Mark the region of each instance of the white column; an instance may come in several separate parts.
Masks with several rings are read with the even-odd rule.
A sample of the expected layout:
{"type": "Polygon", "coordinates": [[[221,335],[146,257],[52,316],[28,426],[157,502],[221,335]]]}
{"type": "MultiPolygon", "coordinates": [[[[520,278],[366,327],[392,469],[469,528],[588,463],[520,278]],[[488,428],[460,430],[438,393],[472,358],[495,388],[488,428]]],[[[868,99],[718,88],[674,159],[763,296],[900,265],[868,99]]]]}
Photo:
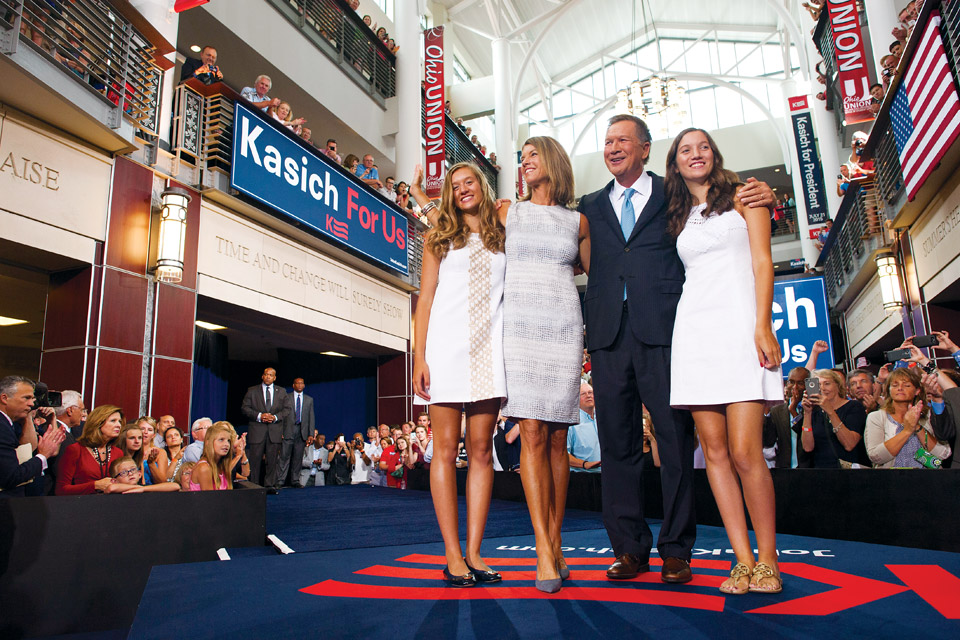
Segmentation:
{"type": "MultiPolygon", "coordinates": [[[[796,204],[796,223],[800,239],[802,256],[808,266],[814,266],[819,256],[819,252],[809,234],[804,181],[801,172],[795,135],[793,129],[792,119],[789,109],[785,109],[785,117],[787,121],[788,141],[790,152],[791,174],[794,200],[796,204]]],[[[785,80],[781,86],[784,102],[790,98],[806,94],[809,89],[808,83],[791,80],[785,80]]],[[[824,175],[824,186],[828,191],[831,185],[824,175]]]]}
{"type": "Polygon", "coordinates": [[[497,161],[501,168],[498,179],[497,197],[514,200],[516,196],[515,186],[517,169],[516,160],[517,142],[513,139],[512,126],[516,116],[512,111],[512,103],[510,82],[513,78],[510,61],[510,44],[506,38],[496,38],[492,44],[492,60],[494,84],[494,112],[497,161]]]}
{"type": "Polygon", "coordinates": [[[898,16],[893,0],[871,0],[865,3],[868,32],[873,52],[876,82],[881,82],[883,68],[879,62],[882,57],[889,54],[889,45],[896,40],[891,31],[899,25],[898,16]]]}
{"type": "Polygon", "coordinates": [[[396,137],[395,175],[398,182],[402,180],[408,182],[413,178],[415,166],[423,163],[422,131],[421,116],[422,102],[421,83],[422,77],[421,68],[420,15],[417,0],[396,0],[394,16],[395,20],[394,29],[396,33],[395,40],[404,44],[397,53],[396,72],[396,95],[398,102],[398,131],[396,137]]]}

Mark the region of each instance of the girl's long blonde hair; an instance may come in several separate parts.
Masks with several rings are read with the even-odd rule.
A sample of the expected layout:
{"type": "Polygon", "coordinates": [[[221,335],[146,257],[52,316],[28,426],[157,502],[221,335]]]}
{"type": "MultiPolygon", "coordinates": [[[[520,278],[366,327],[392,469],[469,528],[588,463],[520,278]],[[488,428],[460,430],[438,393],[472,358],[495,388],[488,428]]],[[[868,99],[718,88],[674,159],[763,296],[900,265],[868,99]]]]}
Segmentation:
{"type": "Polygon", "coordinates": [[[450,249],[460,249],[466,245],[471,230],[464,221],[464,213],[456,206],[453,191],[452,178],[456,172],[465,169],[471,171],[481,187],[482,199],[479,207],[480,237],[486,249],[494,253],[501,253],[504,249],[505,231],[499,220],[488,182],[477,166],[472,163],[463,162],[454,165],[446,174],[441,193],[441,197],[436,226],[427,236],[426,241],[427,248],[442,260],[450,249]]]}

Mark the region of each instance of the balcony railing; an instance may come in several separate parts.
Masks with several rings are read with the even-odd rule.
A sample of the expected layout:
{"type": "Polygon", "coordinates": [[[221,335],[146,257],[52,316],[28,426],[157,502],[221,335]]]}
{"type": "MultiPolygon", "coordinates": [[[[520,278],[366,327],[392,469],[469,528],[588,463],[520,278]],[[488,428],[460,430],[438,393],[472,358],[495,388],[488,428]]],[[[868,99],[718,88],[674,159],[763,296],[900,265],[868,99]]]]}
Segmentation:
{"type": "Polygon", "coordinates": [[[873,180],[861,179],[852,181],[841,203],[840,209],[834,220],[834,224],[821,252],[817,266],[823,266],[825,271],[828,300],[832,303],[836,302],[856,276],[873,251],[887,244],[883,223],[878,205],[877,190],[873,180]]]}
{"type": "MultiPolygon", "coordinates": [[[[448,168],[455,164],[463,162],[471,162],[476,164],[483,173],[489,184],[493,193],[497,192],[498,171],[490,161],[481,153],[479,148],[471,142],[463,130],[459,128],[453,119],[445,114],[445,154],[448,168]]],[[[426,125],[426,116],[425,111],[421,109],[422,134],[425,135],[426,125]]]]}
{"type": "MultiPolygon", "coordinates": [[[[382,104],[384,100],[396,94],[396,57],[344,0],[267,0],[304,34],[316,47],[322,51],[359,85],[365,89],[382,104]]],[[[416,43],[404,43],[408,47],[419,45],[416,43]]]]}
{"type": "Polygon", "coordinates": [[[153,61],[156,49],[130,22],[108,4],[95,0],[73,0],[69,2],[51,2],[40,0],[0,0],[0,50],[7,55],[14,55],[19,47],[27,47],[67,69],[76,82],[111,106],[111,120],[105,124],[114,129],[121,127],[121,118],[126,118],[142,131],[155,137],[158,132],[161,92],[162,71],[153,61]]]}
{"type": "MultiPolygon", "coordinates": [[[[194,79],[190,79],[176,89],[172,142],[177,167],[184,158],[197,167],[198,174],[195,182],[198,187],[230,192],[230,174],[232,158],[232,144],[234,132],[234,105],[239,100],[243,100],[235,90],[222,82],[205,85],[194,79]]],[[[404,210],[408,225],[407,234],[408,282],[418,288],[422,257],[424,224],[404,210]]],[[[397,204],[389,202],[349,172],[333,163],[330,168],[350,177],[358,189],[372,193],[398,211],[397,204]]],[[[306,149],[317,151],[312,145],[290,132],[289,137],[306,149]]]]}
{"type": "Polygon", "coordinates": [[[784,207],[783,213],[784,217],[776,221],[771,221],[773,226],[771,235],[774,243],[781,242],[785,242],[799,239],[799,232],[796,223],[796,207],[784,207]]]}

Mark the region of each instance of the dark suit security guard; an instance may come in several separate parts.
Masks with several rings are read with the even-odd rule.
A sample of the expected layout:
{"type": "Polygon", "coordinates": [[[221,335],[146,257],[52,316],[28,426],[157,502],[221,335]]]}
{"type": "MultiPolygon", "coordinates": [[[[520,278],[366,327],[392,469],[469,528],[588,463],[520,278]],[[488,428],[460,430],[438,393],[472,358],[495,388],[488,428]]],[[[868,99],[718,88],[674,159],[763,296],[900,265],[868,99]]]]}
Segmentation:
{"type": "Polygon", "coordinates": [[[247,453],[250,463],[250,481],[257,482],[259,478],[261,462],[265,458],[265,475],[263,483],[269,490],[276,491],[279,481],[277,474],[278,459],[282,437],[282,427],[286,412],[286,390],[275,385],[276,371],[272,368],[266,368],[262,375],[262,383],[249,388],[243,400],[241,410],[245,417],[249,420],[247,453]]]}

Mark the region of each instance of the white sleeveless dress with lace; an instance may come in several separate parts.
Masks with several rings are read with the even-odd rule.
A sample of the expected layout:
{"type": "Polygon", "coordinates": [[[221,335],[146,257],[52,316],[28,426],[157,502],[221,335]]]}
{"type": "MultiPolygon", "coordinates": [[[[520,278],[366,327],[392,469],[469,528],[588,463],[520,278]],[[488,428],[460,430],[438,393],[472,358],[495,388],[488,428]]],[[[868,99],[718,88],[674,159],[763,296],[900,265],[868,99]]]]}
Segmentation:
{"type": "Polygon", "coordinates": [[[780,368],[771,370],[760,365],[754,338],[756,323],[756,291],[746,221],[736,210],[704,217],[705,204],[692,208],[686,224],[677,241],[677,250],[685,268],[685,280],[676,315],[671,354],[671,405],[680,408],[748,401],[783,402],[783,385],[780,368]]]}

